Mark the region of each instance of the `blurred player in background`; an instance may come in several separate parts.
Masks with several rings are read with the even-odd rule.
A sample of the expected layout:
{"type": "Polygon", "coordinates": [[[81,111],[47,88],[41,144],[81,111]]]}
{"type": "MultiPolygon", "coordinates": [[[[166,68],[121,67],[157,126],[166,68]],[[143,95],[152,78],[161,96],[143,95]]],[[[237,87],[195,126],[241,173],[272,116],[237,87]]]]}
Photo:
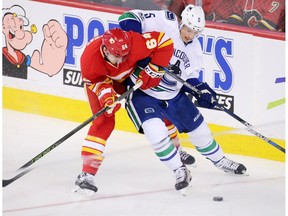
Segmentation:
{"type": "Polygon", "coordinates": [[[160,0],[154,0],[160,8],[169,10],[175,13],[179,18],[186,5],[200,3],[205,13],[205,19],[213,21],[218,22],[233,24],[245,26],[253,28],[259,28],[268,30],[285,32],[285,0],[257,0],[259,1],[251,0],[219,0],[215,1],[211,0],[203,0],[199,1],[195,0],[174,0],[170,1],[160,0]]]}
{"type": "Polygon", "coordinates": [[[234,5],[232,14],[227,20],[228,23],[232,23],[234,24],[248,26],[254,28],[265,29],[273,31],[285,31],[285,0],[265,0],[260,1],[248,0],[237,0],[235,5],[234,5]]]}
{"type": "MultiPolygon", "coordinates": [[[[127,30],[132,30],[137,32],[156,31],[163,31],[171,37],[174,42],[174,52],[170,62],[170,69],[184,80],[197,88],[203,93],[199,96],[179,82],[165,74],[157,87],[145,90],[138,90],[132,94],[127,103],[127,110],[130,117],[139,131],[143,130],[146,137],[155,149],[163,149],[166,144],[170,140],[164,122],[165,117],[176,126],[180,133],[187,133],[191,142],[202,155],[208,159],[218,168],[226,172],[237,174],[245,174],[246,168],[243,164],[232,161],[225,156],[220,146],[212,136],[212,134],[199,110],[188,97],[186,93],[187,92],[195,96],[200,106],[207,108],[214,108],[213,100],[216,100],[216,93],[211,89],[207,83],[203,83],[198,80],[199,72],[203,66],[203,55],[200,43],[197,37],[203,32],[205,25],[205,16],[202,7],[191,5],[186,6],[181,15],[182,21],[178,23],[176,15],[170,11],[163,10],[157,11],[152,11],[134,10],[126,12],[119,17],[119,24],[122,29],[127,30]],[[151,110],[148,112],[144,111],[151,110]]],[[[183,168],[182,178],[186,180],[188,186],[190,179],[190,174],[183,168]]],[[[129,77],[131,83],[135,83],[137,79],[137,70],[129,77]]],[[[145,67],[145,62],[141,62],[140,67],[145,67]]]]}

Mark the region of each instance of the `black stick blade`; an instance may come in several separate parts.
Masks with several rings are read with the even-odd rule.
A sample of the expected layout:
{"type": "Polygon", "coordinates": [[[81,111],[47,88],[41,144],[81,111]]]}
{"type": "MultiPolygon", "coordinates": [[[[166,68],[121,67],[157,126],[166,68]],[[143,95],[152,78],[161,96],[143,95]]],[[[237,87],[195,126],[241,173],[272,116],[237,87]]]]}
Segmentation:
{"type": "Polygon", "coordinates": [[[5,179],[7,180],[3,179],[2,182],[2,187],[6,187],[8,185],[12,183],[18,179],[32,170],[32,168],[28,169],[27,169],[18,174],[12,178],[10,179],[5,179]]]}

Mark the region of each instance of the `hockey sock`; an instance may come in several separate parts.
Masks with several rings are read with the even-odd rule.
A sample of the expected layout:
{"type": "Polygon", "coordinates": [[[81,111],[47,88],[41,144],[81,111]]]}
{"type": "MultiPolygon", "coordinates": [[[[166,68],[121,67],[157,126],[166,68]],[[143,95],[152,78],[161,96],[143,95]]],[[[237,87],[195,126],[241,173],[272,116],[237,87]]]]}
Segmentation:
{"type": "Polygon", "coordinates": [[[171,139],[174,146],[178,149],[180,148],[180,142],[178,136],[178,131],[176,127],[169,121],[166,118],[165,121],[164,120],[166,126],[168,130],[168,134],[171,139]]]}
{"type": "Polygon", "coordinates": [[[195,145],[197,151],[203,155],[205,157],[210,160],[214,163],[216,163],[224,157],[224,154],[220,145],[213,139],[212,134],[209,128],[205,122],[201,122],[203,123],[197,128],[193,131],[188,133],[189,138],[193,145],[195,145]]]}
{"type": "Polygon", "coordinates": [[[197,151],[199,152],[208,159],[212,161],[214,163],[216,163],[224,157],[224,155],[220,146],[215,140],[211,140],[213,141],[207,144],[207,145],[202,147],[198,147],[196,146],[197,151]]]}
{"type": "Polygon", "coordinates": [[[168,135],[168,131],[164,123],[161,119],[157,118],[153,118],[146,121],[142,124],[142,127],[144,131],[146,137],[149,142],[154,150],[155,153],[162,163],[163,163],[168,166],[171,170],[175,170],[183,165],[181,161],[180,156],[177,151],[177,148],[173,145],[169,136],[168,135]]]}
{"type": "Polygon", "coordinates": [[[103,152],[105,148],[106,142],[106,141],[100,138],[95,137],[87,135],[83,143],[81,153],[83,161],[82,171],[88,173],[95,175],[98,170],[99,167],[104,159],[103,152]]]}

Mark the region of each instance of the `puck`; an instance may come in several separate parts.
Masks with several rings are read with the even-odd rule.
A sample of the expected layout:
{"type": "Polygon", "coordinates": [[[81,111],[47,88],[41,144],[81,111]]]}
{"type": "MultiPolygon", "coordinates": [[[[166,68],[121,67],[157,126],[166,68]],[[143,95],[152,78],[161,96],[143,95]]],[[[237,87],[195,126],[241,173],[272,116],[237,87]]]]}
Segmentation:
{"type": "Polygon", "coordinates": [[[216,197],[213,197],[213,201],[223,201],[223,197],[218,196],[214,196],[216,197]]]}

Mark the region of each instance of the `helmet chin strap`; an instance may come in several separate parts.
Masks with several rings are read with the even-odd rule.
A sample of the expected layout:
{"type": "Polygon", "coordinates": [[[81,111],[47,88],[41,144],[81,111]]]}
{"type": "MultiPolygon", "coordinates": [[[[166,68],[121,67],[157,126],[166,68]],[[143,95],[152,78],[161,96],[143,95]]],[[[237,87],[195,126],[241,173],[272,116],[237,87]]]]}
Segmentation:
{"type": "Polygon", "coordinates": [[[181,22],[183,21],[180,21],[178,27],[180,32],[181,28],[185,25],[181,22]]]}

